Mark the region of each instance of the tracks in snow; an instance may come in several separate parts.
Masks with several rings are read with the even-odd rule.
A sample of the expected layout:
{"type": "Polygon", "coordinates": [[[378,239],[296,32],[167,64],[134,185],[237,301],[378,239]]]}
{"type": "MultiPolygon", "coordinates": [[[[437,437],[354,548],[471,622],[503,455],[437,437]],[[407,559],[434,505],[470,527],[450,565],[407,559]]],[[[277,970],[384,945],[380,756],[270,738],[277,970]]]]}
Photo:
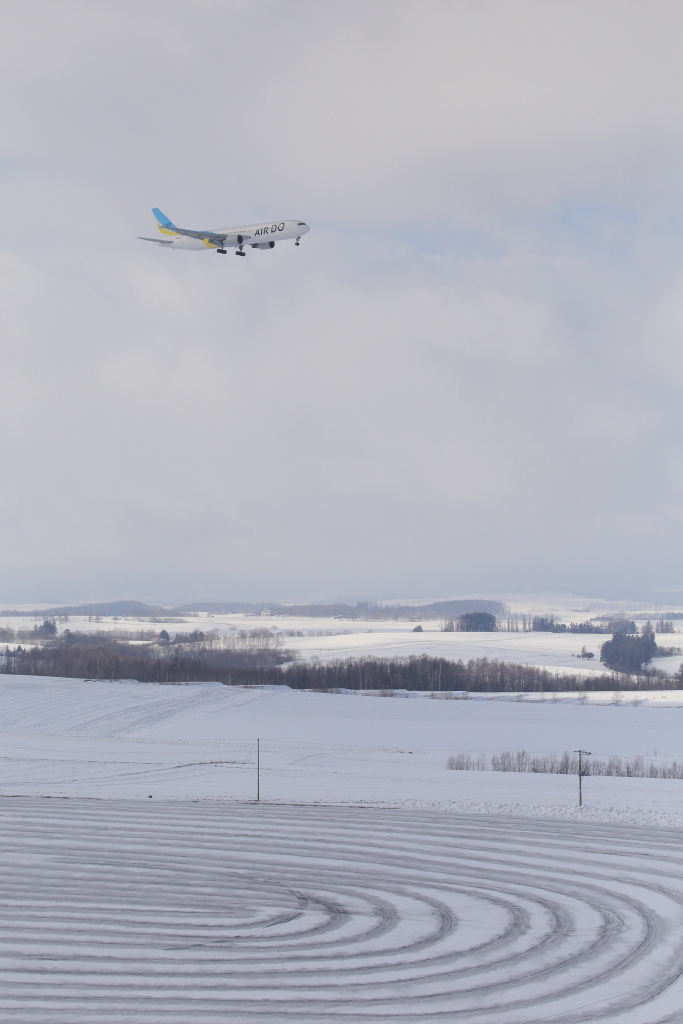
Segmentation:
{"type": "Polygon", "coordinates": [[[372,809],[19,799],[0,800],[0,1020],[21,1024],[132,1024],[271,1024],[275,1021],[311,1024],[447,1022],[493,1024],[568,1024],[591,1021],[650,1024],[683,1020],[683,846],[678,832],[372,809]]]}

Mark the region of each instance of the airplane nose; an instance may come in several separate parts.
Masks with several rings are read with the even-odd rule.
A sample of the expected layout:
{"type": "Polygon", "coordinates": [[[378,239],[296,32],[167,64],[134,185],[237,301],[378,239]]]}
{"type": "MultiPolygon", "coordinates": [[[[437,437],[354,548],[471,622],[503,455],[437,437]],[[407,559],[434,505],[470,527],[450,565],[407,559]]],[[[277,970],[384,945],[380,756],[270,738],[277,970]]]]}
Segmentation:
{"type": "Polygon", "coordinates": [[[310,231],[310,227],[303,222],[298,222],[299,235],[303,235],[310,231]]]}

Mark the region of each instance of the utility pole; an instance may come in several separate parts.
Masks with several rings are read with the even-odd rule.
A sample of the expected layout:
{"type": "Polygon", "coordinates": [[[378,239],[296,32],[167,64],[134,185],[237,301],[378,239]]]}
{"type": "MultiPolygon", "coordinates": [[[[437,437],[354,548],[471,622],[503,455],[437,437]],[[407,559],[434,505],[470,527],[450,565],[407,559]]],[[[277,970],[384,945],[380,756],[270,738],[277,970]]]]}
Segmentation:
{"type": "Polygon", "coordinates": [[[261,739],[257,738],[257,791],[256,798],[257,802],[260,802],[260,740],[261,739]]]}
{"type": "Polygon", "coordinates": [[[579,786],[579,801],[578,806],[581,807],[582,805],[582,779],[583,775],[582,764],[582,755],[590,756],[591,752],[579,749],[574,751],[579,754],[579,766],[578,770],[579,786]]]}

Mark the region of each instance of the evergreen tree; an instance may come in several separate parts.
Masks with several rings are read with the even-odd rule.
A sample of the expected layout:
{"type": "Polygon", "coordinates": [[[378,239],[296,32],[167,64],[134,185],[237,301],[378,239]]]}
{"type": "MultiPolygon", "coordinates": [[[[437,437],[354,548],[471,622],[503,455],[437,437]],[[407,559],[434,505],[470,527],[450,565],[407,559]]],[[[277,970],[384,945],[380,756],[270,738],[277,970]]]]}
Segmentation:
{"type": "Polygon", "coordinates": [[[461,615],[458,619],[458,627],[459,631],[466,631],[470,632],[474,631],[491,632],[496,630],[497,622],[495,615],[487,612],[472,612],[461,615]]]}
{"type": "Polygon", "coordinates": [[[657,648],[652,627],[648,624],[649,630],[641,635],[634,636],[623,633],[615,633],[611,639],[603,644],[601,648],[601,660],[606,666],[614,671],[630,673],[636,673],[641,671],[657,652],[657,648]]]}

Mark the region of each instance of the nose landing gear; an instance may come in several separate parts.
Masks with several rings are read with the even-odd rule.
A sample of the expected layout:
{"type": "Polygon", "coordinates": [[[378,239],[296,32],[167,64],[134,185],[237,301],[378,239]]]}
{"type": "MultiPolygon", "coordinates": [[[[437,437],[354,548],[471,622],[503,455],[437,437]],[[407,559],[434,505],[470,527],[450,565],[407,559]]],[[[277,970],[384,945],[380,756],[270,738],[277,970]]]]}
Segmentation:
{"type": "Polygon", "coordinates": [[[299,246],[301,236],[296,237],[295,246],[299,246]]]}

